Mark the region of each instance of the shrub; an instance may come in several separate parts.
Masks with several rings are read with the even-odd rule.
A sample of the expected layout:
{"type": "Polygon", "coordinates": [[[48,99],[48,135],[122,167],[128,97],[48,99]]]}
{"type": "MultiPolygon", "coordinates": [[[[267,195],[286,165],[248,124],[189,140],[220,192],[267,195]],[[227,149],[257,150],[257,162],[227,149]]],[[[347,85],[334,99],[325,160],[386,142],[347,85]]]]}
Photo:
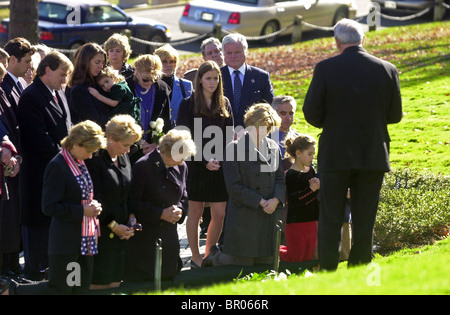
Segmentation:
{"type": "Polygon", "coordinates": [[[448,225],[450,221],[450,212],[448,204],[450,197],[450,176],[437,175],[425,172],[406,170],[396,170],[386,175],[380,195],[380,203],[374,231],[375,243],[379,246],[381,251],[387,251],[413,245],[418,245],[432,243],[437,239],[448,236],[448,225]]]}

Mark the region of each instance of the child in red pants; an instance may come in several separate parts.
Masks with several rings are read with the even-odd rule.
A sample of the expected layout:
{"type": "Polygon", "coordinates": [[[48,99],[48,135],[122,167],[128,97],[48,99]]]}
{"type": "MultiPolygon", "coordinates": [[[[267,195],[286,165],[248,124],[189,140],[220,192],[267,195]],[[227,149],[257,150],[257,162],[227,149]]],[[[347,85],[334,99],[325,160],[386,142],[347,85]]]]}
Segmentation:
{"type": "Polygon", "coordinates": [[[286,188],[288,209],[286,223],[286,245],[280,246],[280,259],[284,261],[297,262],[312,260],[317,241],[317,224],[319,213],[319,209],[317,197],[320,186],[320,181],[316,176],[312,164],[315,155],[316,141],[311,137],[307,135],[300,135],[285,140],[286,152],[293,161],[293,165],[286,173],[286,188]]]}

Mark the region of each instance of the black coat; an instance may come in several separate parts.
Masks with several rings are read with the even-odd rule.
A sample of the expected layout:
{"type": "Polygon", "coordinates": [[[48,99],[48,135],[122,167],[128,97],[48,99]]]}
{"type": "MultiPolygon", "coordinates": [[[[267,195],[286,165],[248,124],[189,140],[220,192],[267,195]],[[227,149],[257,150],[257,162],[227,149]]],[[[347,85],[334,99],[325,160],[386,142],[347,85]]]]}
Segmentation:
{"type": "Polygon", "coordinates": [[[179,223],[183,221],[188,209],[188,201],[186,189],[187,167],[185,163],[175,167],[175,177],[172,177],[162,160],[158,149],[155,150],[141,158],[133,167],[132,176],[131,197],[133,204],[132,212],[136,215],[137,221],[143,225],[143,231],[137,233],[129,240],[128,257],[126,272],[127,280],[153,280],[154,275],[155,251],[155,243],[158,237],[162,240],[162,278],[173,278],[179,269],[179,242],[176,224],[172,224],[160,219],[163,209],[175,204],[183,210],[183,216],[179,223]]]}
{"type": "Polygon", "coordinates": [[[48,164],[46,168],[43,181],[42,202],[42,210],[45,215],[51,218],[51,223],[49,233],[49,255],[75,255],[80,253],[83,215],[84,213],[81,197],[81,189],[75,177],[66,162],[63,154],[57,154],[48,164]]]}
{"type": "MultiPolygon", "coordinates": [[[[20,249],[22,234],[20,222],[19,193],[19,174],[14,177],[5,177],[2,186],[2,200],[0,200],[0,239],[9,240],[6,242],[1,242],[2,244],[0,251],[7,253],[18,251],[20,249]]],[[[7,131],[7,136],[18,151],[19,148],[19,132],[16,114],[16,110],[10,103],[5,92],[0,87],[0,121],[2,124],[2,133],[7,131]]]]}
{"type": "MultiPolygon", "coordinates": [[[[17,108],[19,101],[21,93],[13,78],[11,77],[9,73],[7,73],[4,78],[2,84],[1,82],[1,86],[4,91],[9,102],[16,112],[17,108]]],[[[23,78],[19,78],[24,90],[26,88],[28,84],[26,82],[23,78]]]]}
{"type": "Polygon", "coordinates": [[[7,131],[9,140],[15,145],[18,150],[19,147],[19,128],[17,118],[16,110],[11,104],[8,99],[7,95],[1,87],[0,90],[0,120],[3,124],[7,131]]]}
{"type": "Polygon", "coordinates": [[[123,155],[118,157],[118,167],[115,166],[114,163],[106,150],[102,149],[90,159],[85,161],[87,167],[91,176],[94,188],[94,199],[98,201],[102,204],[102,211],[98,218],[99,218],[102,236],[99,239],[99,252],[105,248],[117,248],[122,245],[118,243],[128,242],[125,240],[121,240],[117,237],[109,238],[111,231],[107,226],[113,220],[120,224],[127,225],[129,218],[128,194],[130,190],[131,180],[131,167],[128,155],[123,155]]]}
{"type": "MultiPolygon", "coordinates": [[[[173,127],[171,123],[170,116],[170,100],[169,96],[171,91],[168,85],[162,80],[159,80],[154,83],[156,86],[156,91],[155,95],[154,106],[151,121],[155,121],[158,118],[162,118],[164,121],[163,133],[167,133],[173,127]]],[[[134,95],[136,96],[135,87],[136,89],[136,84],[131,77],[127,81],[127,83],[134,95]]]]}
{"type": "Polygon", "coordinates": [[[57,91],[59,106],[56,102],[51,93],[39,77],[36,77],[31,85],[25,89],[21,96],[18,107],[18,118],[20,133],[20,147],[23,158],[20,174],[21,178],[21,206],[22,220],[25,225],[44,226],[50,223],[49,218],[43,215],[41,209],[42,184],[45,168],[49,162],[61,149],[60,142],[66,136],[71,126],[71,117],[65,96],[62,91],[57,91]]]}
{"type": "MultiPolygon", "coordinates": [[[[107,113],[113,108],[98,100],[90,94],[89,90],[89,86],[85,84],[77,84],[72,87],[70,91],[70,105],[75,117],[72,119],[75,124],[82,121],[89,120],[93,121],[100,125],[103,129],[104,128],[109,119],[107,113]]],[[[102,93],[104,92],[97,89],[102,93]]]]}
{"type": "Polygon", "coordinates": [[[390,171],[389,156],[389,150],[390,138],[388,133],[387,124],[399,122],[402,117],[402,107],[399,82],[397,70],[393,65],[369,54],[362,47],[354,46],[348,48],[341,54],[318,63],[315,69],[313,78],[305,99],[303,109],[306,121],[316,127],[324,129],[319,139],[318,158],[318,172],[333,170],[364,169],[386,171],[390,171]]]}

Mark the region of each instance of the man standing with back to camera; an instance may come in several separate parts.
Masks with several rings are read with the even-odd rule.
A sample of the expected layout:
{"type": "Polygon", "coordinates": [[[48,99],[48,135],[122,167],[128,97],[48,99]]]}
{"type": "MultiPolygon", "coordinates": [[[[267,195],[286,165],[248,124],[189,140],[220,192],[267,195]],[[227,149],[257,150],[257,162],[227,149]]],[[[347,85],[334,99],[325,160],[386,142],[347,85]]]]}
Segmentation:
{"type": "Polygon", "coordinates": [[[351,191],[351,206],[353,226],[353,243],[348,262],[349,266],[368,263],[372,260],[372,243],[373,231],[384,173],[390,170],[389,155],[389,146],[390,138],[388,133],[387,124],[400,122],[402,115],[402,106],[397,68],[389,63],[371,55],[362,47],[365,39],[361,24],[344,18],[334,28],[335,41],[340,54],[318,63],[304,103],[303,110],[307,122],[316,127],[323,129],[319,139],[318,160],[318,172],[321,180],[318,243],[320,269],[335,270],[339,262],[339,250],[340,234],[345,212],[345,198],[349,187],[351,191]]]}

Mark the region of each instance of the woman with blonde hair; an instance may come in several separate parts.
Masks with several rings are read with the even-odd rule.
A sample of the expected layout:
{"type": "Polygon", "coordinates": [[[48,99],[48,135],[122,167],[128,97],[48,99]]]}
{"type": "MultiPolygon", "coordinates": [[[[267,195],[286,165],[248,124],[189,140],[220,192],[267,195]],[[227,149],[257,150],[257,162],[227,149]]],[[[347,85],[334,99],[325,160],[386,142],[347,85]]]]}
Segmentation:
{"type": "Polygon", "coordinates": [[[205,257],[209,255],[209,248],[217,243],[222,231],[226,205],[228,196],[224,181],[223,160],[223,155],[226,145],[234,139],[232,110],[228,99],[223,95],[222,78],[219,66],[214,61],[206,61],[200,65],[195,81],[195,93],[189,98],[181,102],[177,125],[187,127],[190,131],[199,150],[198,154],[194,160],[187,163],[189,168],[188,179],[189,213],[186,226],[189,243],[192,252],[191,267],[196,268],[201,267],[202,257],[199,251],[199,240],[198,229],[204,210],[205,202],[209,203],[211,214],[211,219],[207,233],[205,257]],[[219,146],[210,152],[204,152],[209,142],[217,142],[219,146]],[[205,130],[215,128],[220,134],[214,133],[214,135],[206,136],[205,130]]]}
{"type": "Polygon", "coordinates": [[[159,56],[161,60],[162,64],[162,73],[163,71],[162,80],[167,83],[171,91],[170,96],[170,115],[172,123],[176,124],[180,103],[184,99],[189,97],[192,93],[193,89],[192,82],[178,77],[176,73],[177,68],[178,64],[179,56],[178,52],[170,44],[166,44],[155,50],[155,55],[159,56]]]}
{"type": "Polygon", "coordinates": [[[179,253],[180,247],[176,223],[182,223],[188,209],[188,203],[186,187],[187,171],[185,160],[196,152],[195,145],[188,131],[173,129],[161,138],[157,148],[137,161],[133,168],[132,176],[131,197],[134,213],[138,222],[142,224],[143,230],[130,239],[126,268],[126,279],[136,281],[154,281],[156,240],[161,239],[162,253],[162,279],[172,279],[181,268],[179,253]]]}
{"type": "Polygon", "coordinates": [[[210,250],[210,254],[203,262],[202,267],[221,265],[240,265],[273,264],[275,249],[276,223],[282,216],[282,208],[285,198],[285,185],[279,145],[267,136],[274,128],[280,125],[280,119],[276,111],[268,104],[260,103],[252,106],[248,109],[244,117],[246,132],[243,136],[228,145],[224,165],[224,174],[225,182],[229,196],[224,234],[224,245],[222,251],[215,245],[210,250]]]}
{"type": "Polygon", "coordinates": [[[132,51],[129,42],[128,37],[119,33],[115,33],[108,38],[104,44],[104,50],[106,51],[108,59],[108,65],[117,71],[127,79],[133,76],[134,72],[134,68],[129,64],[127,62],[130,56],[132,51]]]}
{"type": "Polygon", "coordinates": [[[106,124],[105,133],[107,141],[104,149],[99,150],[87,164],[94,186],[94,198],[102,204],[103,211],[99,217],[102,237],[99,238],[99,254],[94,257],[94,268],[91,289],[102,289],[118,287],[123,279],[124,273],[125,255],[128,243],[128,239],[134,235],[132,208],[129,205],[129,197],[131,181],[131,166],[128,154],[132,145],[141,139],[142,129],[130,115],[116,115],[106,124]]]}
{"type": "Polygon", "coordinates": [[[166,83],[160,80],[162,73],[162,65],[158,56],[148,54],[139,56],[133,63],[135,70],[134,75],[132,80],[127,80],[128,85],[136,97],[141,98],[141,123],[144,133],[141,150],[132,155],[132,163],[145,154],[150,152],[156,148],[157,143],[152,143],[151,137],[147,136],[151,132],[150,122],[155,121],[159,118],[162,118],[164,122],[163,132],[165,133],[171,129],[172,125],[170,119],[170,102],[169,98],[170,90],[166,83]]]}
{"type": "Polygon", "coordinates": [[[84,294],[88,292],[91,282],[94,257],[98,252],[98,239],[100,235],[100,229],[98,217],[102,211],[102,206],[94,197],[93,183],[84,161],[90,159],[94,153],[105,145],[105,138],[101,127],[93,121],[84,121],[72,127],[67,135],[61,142],[62,150],[48,164],[46,168],[43,181],[42,202],[42,212],[46,215],[51,217],[48,248],[49,262],[49,275],[48,282],[43,282],[33,285],[12,285],[9,289],[9,294],[84,294]],[[76,281],[70,281],[74,267],[79,271],[76,281]]]}

